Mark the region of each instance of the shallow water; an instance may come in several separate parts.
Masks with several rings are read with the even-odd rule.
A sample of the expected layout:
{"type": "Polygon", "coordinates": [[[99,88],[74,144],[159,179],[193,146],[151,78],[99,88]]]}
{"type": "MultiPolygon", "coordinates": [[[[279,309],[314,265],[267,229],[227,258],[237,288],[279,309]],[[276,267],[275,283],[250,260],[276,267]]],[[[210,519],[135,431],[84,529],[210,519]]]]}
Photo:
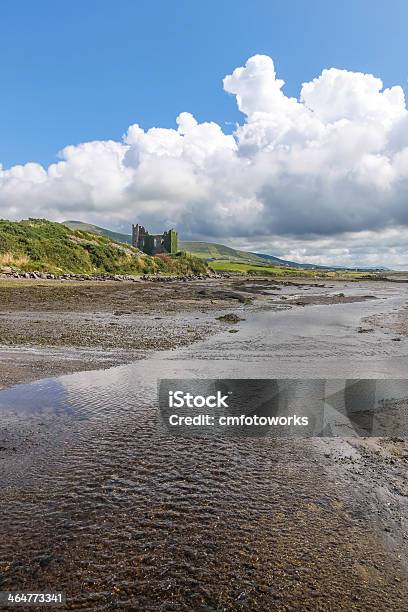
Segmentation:
{"type": "MultiPolygon", "coordinates": [[[[241,316],[245,319],[237,325],[231,325],[228,330],[184,348],[154,353],[147,359],[115,368],[79,373],[45,380],[0,391],[0,410],[14,408],[24,412],[59,412],[82,418],[104,419],[118,416],[122,412],[139,412],[156,400],[158,380],[162,378],[295,378],[408,378],[408,341],[394,342],[395,334],[385,334],[380,328],[368,334],[358,334],[357,330],[363,317],[375,314],[392,312],[407,304],[408,290],[399,286],[377,290],[375,294],[378,299],[361,302],[330,305],[315,305],[281,311],[241,307],[241,316]]],[[[341,287],[343,293],[367,295],[367,287],[341,287]]]]}
{"type": "MultiPolygon", "coordinates": [[[[282,312],[245,308],[236,335],[226,331],[187,348],[155,354],[147,360],[105,371],[84,372],[0,391],[1,435],[7,437],[14,427],[22,427],[13,462],[8,462],[0,497],[0,581],[3,589],[50,587],[67,591],[71,608],[123,608],[175,610],[206,609],[267,609],[302,601],[306,605],[327,605],[327,597],[341,609],[348,609],[347,585],[368,608],[400,609],[404,600],[400,585],[389,587],[388,573],[398,577],[399,568],[383,552],[363,521],[351,522],[341,484],[329,482],[311,441],[256,439],[179,439],[163,434],[155,404],[158,378],[258,377],[408,377],[407,341],[396,343],[379,331],[362,335],[355,332],[363,316],[392,310],[405,304],[408,292],[400,287],[376,290],[379,300],[328,306],[310,306],[282,312]],[[374,572],[368,584],[355,573],[357,563],[383,568],[383,574],[374,572]]],[[[371,289],[352,287],[352,292],[371,293],[371,289]]]]}

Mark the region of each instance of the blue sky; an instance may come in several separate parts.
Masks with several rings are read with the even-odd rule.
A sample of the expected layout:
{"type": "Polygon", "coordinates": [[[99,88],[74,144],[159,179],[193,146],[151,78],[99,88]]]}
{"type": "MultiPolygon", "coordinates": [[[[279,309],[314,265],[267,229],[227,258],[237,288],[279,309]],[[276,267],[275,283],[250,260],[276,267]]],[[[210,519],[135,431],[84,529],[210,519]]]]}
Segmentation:
{"type": "Polygon", "coordinates": [[[408,111],[405,99],[408,75],[408,0],[128,0],[72,0],[64,3],[53,0],[1,0],[0,19],[0,218],[20,219],[35,216],[54,220],[77,219],[126,232],[136,220],[154,232],[174,226],[183,239],[211,241],[300,261],[346,265],[388,265],[408,267],[408,111]]]}
{"type": "Polygon", "coordinates": [[[408,74],[408,38],[406,34],[408,3],[403,0],[311,0],[279,1],[267,0],[143,1],[73,0],[65,3],[46,0],[2,0],[0,30],[1,93],[0,98],[0,162],[3,166],[34,161],[47,165],[55,160],[57,152],[68,144],[97,139],[120,139],[129,124],[137,122],[145,129],[152,126],[175,127],[175,117],[182,111],[192,112],[199,121],[214,120],[226,131],[233,129],[228,122],[243,121],[233,97],[226,95],[222,88],[222,78],[252,55],[259,53],[273,56],[279,77],[286,81],[285,94],[297,96],[302,82],[312,80],[326,66],[372,73],[381,77],[386,85],[400,84],[406,89],[408,74]]]}

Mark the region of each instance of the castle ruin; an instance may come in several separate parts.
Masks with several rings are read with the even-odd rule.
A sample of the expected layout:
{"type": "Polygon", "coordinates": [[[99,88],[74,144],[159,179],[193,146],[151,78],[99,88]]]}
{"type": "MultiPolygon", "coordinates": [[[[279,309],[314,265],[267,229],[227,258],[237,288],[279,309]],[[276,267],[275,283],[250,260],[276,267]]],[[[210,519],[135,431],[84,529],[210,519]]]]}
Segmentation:
{"type": "Polygon", "coordinates": [[[162,253],[167,253],[172,254],[178,252],[178,237],[177,233],[173,228],[161,234],[151,234],[142,226],[138,224],[132,226],[132,245],[149,255],[156,255],[162,253]]]}

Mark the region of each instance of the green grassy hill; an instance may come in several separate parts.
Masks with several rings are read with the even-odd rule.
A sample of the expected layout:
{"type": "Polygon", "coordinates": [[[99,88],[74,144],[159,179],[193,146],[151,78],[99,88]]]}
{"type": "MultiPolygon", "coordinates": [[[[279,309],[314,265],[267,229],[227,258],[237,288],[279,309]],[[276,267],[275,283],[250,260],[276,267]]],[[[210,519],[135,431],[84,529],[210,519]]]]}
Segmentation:
{"type": "MultiPolygon", "coordinates": [[[[214,270],[235,271],[240,271],[245,272],[247,265],[260,267],[259,273],[263,271],[268,272],[267,268],[271,270],[275,270],[279,273],[279,268],[285,268],[290,274],[292,270],[322,270],[342,271],[348,269],[343,267],[336,267],[293,262],[270,255],[239,250],[221,244],[196,241],[179,241],[179,248],[188,254],[206,261],[214,270]]],[[[102,228],[98,226],[77,221],[65,221],[64,224],[73,229],[80,230],[84,230],[95,234],[109,237],[117,241],[131,244],[131,235],[118,233],[102,228]]],[[[387,270],[386,268],[366,269],[368,268],[359,268],[360,271],[383,271],[387,270]]]]}
{"type": "MultiPolygon", "coordinates": [[[[314,269],[317,267],[312,264],[302,264],[295,262],[281,259],[275,256],[239,250],[216,243],[185,241],[181,241],[180,244],[182,249],[194,255],[205,259],[216,264],[218,262],[227,262],[241,264],[249,264],[261,266],[288,267],[298,269],[314,269]]],[[[215,264],[213,268],[218,268],[215,264]]]]}
{"type": "Polygon", "coordinates": [[[180,241],[180,248],[185,251],[193,254],[198,257],[208,260],[227,260],[239,262],[256,263],[260,264],[264,263],[262,257],[256,254],[238,250],[220,244],[214,243],[187,241],[180,241]]]}
{"type": "Polygon", "coordinates": [[[49,272],[55,274],[71,273],[88,274],[135,274],[154,273],[177,274],[202,273],[206,271],[206,264],[201,259],[184,255],[178,256],[163,255],[155,257],[148,256],[131,246],[114,240],[106,236],[70,228],[63,224],[53,222],[43,219],[30,219],[17,222],[0,219],[0,269],[7,267],[21,271],[30,271],[49,272]]]}
{"type": "MultiPolygon", "coordinates": [[[[264,265],[269,265],[272,263],[277,266],[289,266],[301,268],[304,265],[285,261],[270,255],[265,255],[234,249],[221,244],[195,241],[179,241],[179,249],[202,259],[209,261],[218,261],[216,260],[264,265]]],[[[73,220],[63,221],[63,223],[72,229],[81,230],[109,237],[114,240],[126,243],[131,244],[131,234],[126,234],[118,233],[95,225],[73,220]]]]}
{"type": "Polygon", "coordinates": [[[132,244],[132,239],[131,235],[124,234],[117,232],[112,231],[95,225],[73,220],[69,220],[62,223],[71,229],[78,230],[100,235],[105,236],[113,240],[118,242],[122,242],[132,244]]]}

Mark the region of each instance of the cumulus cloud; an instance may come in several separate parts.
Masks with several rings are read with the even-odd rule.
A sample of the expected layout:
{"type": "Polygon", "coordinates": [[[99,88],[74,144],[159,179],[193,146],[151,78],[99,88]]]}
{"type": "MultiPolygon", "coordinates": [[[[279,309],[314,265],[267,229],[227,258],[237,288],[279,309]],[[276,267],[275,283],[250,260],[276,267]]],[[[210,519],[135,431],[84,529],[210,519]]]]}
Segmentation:
{"type": "Polygon", "coordinates": [[[381,80],[373,75],[329,68],[312,81],[302,84],[298,99],[284,94],[284,81],[277,76],[273,60],[269,56],[256,55],[223,79],[225,93],[234,96],[244,118],[233,134],[227,134],[214,122],[198,123],[191,113],[183,112],[177,117],[175,129],[153,128],[145,131],[137,123],[129,127],[121,142],[97,141],[68,146],[60,153],[60,161],[45,168],[35,162],[0,170],[0,217],[44,216],[53,219],[78,218],[119,228],[138,220],[155,230],[168,225],[176,226],[183,238],[220,240],[298,260],[353,265],[391,263],[398,266],[408,264],[408,252],[405,247],[408,228],[408,115],[403,90],[399,85],[385,89],[381,80]]]}

